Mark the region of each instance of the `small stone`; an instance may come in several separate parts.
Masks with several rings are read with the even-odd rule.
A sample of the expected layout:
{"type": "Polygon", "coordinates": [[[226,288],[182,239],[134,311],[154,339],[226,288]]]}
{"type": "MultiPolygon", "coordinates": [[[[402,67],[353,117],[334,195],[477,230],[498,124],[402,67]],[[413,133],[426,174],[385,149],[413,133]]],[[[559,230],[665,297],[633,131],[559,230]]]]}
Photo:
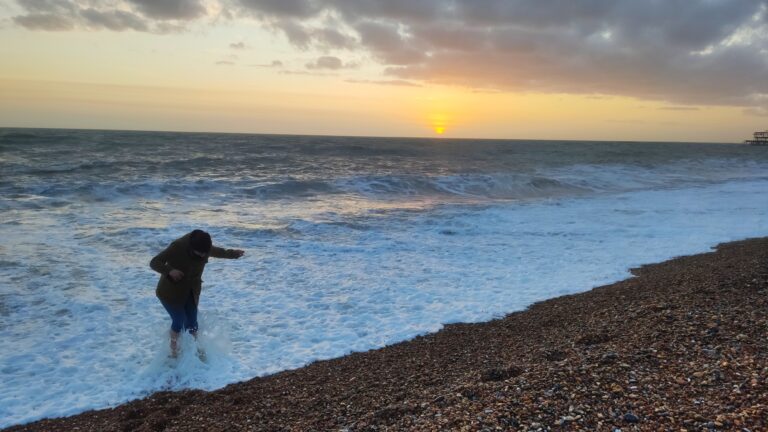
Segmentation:
{"type": "Polygon", "coordinates": [[[736,336],[736,340],[740,341],[744,341],[748,339],[748,336],[744,334],[740,334],[736,336]]]}
{"type": "Polygon", "coordinates": [[[639,418],[637,416],[630,412],[628,412],[623,416],[623,420],[628,423],[637,423],[639,422],[639,418]]]}
{"type": "Polygon", "coordinates": [[[514,366],[506,368],[496,368],[488,369],[482,372],[480,378],[481,381],[486,382],[501,381],[506,380],[510,378],[516,377],[522,374],[524,370],[514,366]]]}
{"type": "Polygon", "coordinates": [[[550,350],[545,353],[545,359],[549,361],[553,361],[553,362],[565,360],[567,358],[567,354],[561,350],[550,350]]]}

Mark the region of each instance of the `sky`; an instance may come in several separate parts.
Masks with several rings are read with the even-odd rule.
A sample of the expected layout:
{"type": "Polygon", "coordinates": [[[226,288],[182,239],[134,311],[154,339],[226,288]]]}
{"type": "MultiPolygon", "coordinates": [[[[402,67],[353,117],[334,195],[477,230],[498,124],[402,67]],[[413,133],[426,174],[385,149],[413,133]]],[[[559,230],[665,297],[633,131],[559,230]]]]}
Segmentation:
{"type": "Polygon", "coordinates": [[[665,141],[739,142],[768,127],[768,0],[0,0],[0,126],[424,137],[665,141]]]}

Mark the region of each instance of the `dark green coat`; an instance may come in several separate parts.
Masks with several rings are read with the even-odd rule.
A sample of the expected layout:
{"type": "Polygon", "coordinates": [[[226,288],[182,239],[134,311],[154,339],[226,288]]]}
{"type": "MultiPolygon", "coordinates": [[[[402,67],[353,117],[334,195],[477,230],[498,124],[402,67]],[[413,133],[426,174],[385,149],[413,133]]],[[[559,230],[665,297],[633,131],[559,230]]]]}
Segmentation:
{"type": "MultiPolygon", "coordinates": [[[[150,267],[161,275],[156,288],[156,294],[159,299],[169,304],[183,306],[189,295],[193,295],[196,304],[198,303],[201,290],[202,281],[201,277],[207,262],[207,258],[201,258],[193,254],[190,248],[190,234],[187,234],[171,243],[167,248],[155,256],[150,262],[150,267]],[[184,272],[184,276],[180,281],[174,282],[167,273],[174,269],[184,272]]],[[[209,255],[210,257],[235,259],[237,256],[234,250],[212,246],[209,255]]]]}

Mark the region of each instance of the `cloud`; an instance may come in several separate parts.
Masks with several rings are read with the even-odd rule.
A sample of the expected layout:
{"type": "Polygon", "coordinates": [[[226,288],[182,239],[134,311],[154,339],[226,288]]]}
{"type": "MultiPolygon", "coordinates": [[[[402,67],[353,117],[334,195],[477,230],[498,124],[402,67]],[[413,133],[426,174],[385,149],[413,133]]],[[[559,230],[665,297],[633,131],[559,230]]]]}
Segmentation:
{"type": "Polygon", "coordinates": [[[353,49],[358,45],[358,41],[353,37],[341,32],[337,29],[325,27],[314,28],[297,21],[280,19],[282,20],[269,21],[268,27],[273,30],[284,34],[292,45],[303,50],[307,50],[313,46],[323,49],[353,49]]]}
{"type": "Polygon", "coordinates": [[[207,15],[207,10],[201,0],[17,0],[17,4],[27,13],[13,17],[15,23],[30,30],[65,31],[78,29],[87,30],[135,31],[161,33],[177,32],[184,29],[184,23],[207,15]]]}
{"type": "Polygon", "coordinates": [[[355,64],[344,64],[340,58],[332,56],[321,56],[314,61],[306,64],[306,69],[316,69],[335,70],[353,68],[358,66],[355,64]]]}
{"type": "Polygon", "coordinates": [[[194,19],[206,14],[206,9],[200,0],[128,0],[128,2],[137,6],[145,17],[161,20],[189,20],[194,19]]]}
{"type": "Polygon", "coordinates": [[[750,106],[767,102],[756,102],[752,95],[768,93],[768,57],[759,54],[768,51],[768,0],[588,0],[574,1],[552,0],[347,0],[298,0],[289,2],[240,0],[240,6],[269,26],[284,33],[293,44],[302,49],[336,49],[321,33],[329,18],[337,22],[333,29],[345,37],[344,47],[368,54],[385,67],[386,73],[394,79],[516,91],[617,95],[665,101],[675,104],[720,104],[750,106]]]}
{"type": "Polygon", "coordinates": [[[26,15],[14,17],[14,22],[19,25],[31,30],[62,31],[72,30],[75,26],[74,22],[69,18],[53,14],[41,14],[34,13],[26,15]]]}
{"type": "Polygon", "coordinates": [[[752,96],[754,102],[753,106],[747,107],[744,110],[745,114],[754,116],[763,117],[768,117],[768,93],[760,93],[752,96]]]}
{"type": "Polygon", "coordinates": [[[304,70],[282,70],[278,72],[281,75],[294,75],[317,76],[335,76],[335,74],[327,73],[316,72],[312,72],[304,70]]]}
{"type": "Polygon", "coordinates": [[[402,35],[396,25],[371,21],[365,21],[357,25],[356,29],[361,38],[361,43],[365,46],[378,58],[384,63],[389,64],[400,65],[417,64],[424,60],[425,55],[424,46],[419,47],[418,42],[402,35]]]}
{"type": "Polygon", "coordinates": [[[235,65],[235,63],[234,61],[226,60],[222,60],[215,62],[216,65],[225,66],[231,66],[235,65]]]}
{"type": "MultiPolygon", "coordinates": [[[[768,99],[754,97],[768,92],[768,0],[286,0],[16,0],[25,13],[14,18],[14,23],[32,30],[62,31],[76,29],[97,29],[163,32],[183,30],[185,24],[215,11],[235,19],[254,19],[268,29],[284,35],[297,49],[329,57],[343,49],[380,64],[389,80],[446,84],[506,91],[612,95],[664,101],[672,105],[701,105],[716,104],[766,108],[768,99]]],[[[334,70],[338,62],[311,63],[313,69],[334,70]]]]}
{"type": "Polygon", "coordinates": [[[264,16],[269,17],[296,18],[308,18],[318,13],[321,9],[321,5],[314,1],[308,0],[235,0],[240,4],[244,10],[264,16]]]}
{"type": "Polygon", "coordinates": [[[768,117],[768,108],[764,107],[748,107],[743,110],[745,114],[752,116],[763,117],[768,117]]]}
{"type": "Polygon", "coordinates": [[[118,10],[102,12],[92,8],[81,10],[80,15],[90,28],[104,28],[109,30],[118,31],[130,30],[141,31],[148,31],[148,24],[140,17],[132,13],[118,10]]]}
{"type": "Polygon", "coordinates": [[[417,83],[412,82],[403,80],[366,80],[352,79],[348,79],[344,81],[350,83],[363,84],[367,84],[386,85],[393,86],[416,87],[422,87],[422,85],[417,83]]]}
{"type": "Polygon", "coordinates": [[[32,13],[51,13],[64,14],[76,11],[77,7],[75,3],[71,0],[17,0],[17,3],[26,10],[32,13]]]}
{"type": "Polygon", "coordinates": [[[282,31],[293,45],[301,49],[308,49],[310,44],[312,41],[312,35],[304,26],[296,22],[287,20],[272,23],[271,28],[278,31],[282,31]]]}
{"type": "Polygon", "coordinates": [[[658,108],[662,110],[675,111],[698,111],[701,109],[697,107],[687,106],[670,106],[668,107],[664,107],[658,108]]]}
{"type": "Polygon", "coordinates": [[[333,28],[319,28],[311,31],[311,37],[318,42],[319,45],[327,48],[338,49],[352,49],[356,46],[358,42],[355,38],[341,32],[333,28]]]}
{"type": "Polygon", "coordinates": [[[231,49],[240,50],[246,49],[246,46],[244,42],[238,42],[234,43],[230,43],[229,46],[231,49]]]}
{"type": "Polygon", "coordinates": [[[258,64],[250,65],[254,67],[273,68],[279,68],[283,67],[283,62],[278,60],[274,60],[269,64],[258,64]]]}

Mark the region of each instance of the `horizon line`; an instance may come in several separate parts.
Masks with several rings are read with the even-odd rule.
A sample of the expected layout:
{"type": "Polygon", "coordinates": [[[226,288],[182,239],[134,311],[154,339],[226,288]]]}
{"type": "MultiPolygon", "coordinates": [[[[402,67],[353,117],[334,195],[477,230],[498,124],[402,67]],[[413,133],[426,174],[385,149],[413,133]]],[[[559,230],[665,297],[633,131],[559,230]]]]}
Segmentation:
{"type": "Polygon", "coordinates": [[[240,132],[204,131],[160,130],[128,129],[91,128],[73,127],[41,127],[19,126],[8,126],[0,125],[0,129],[33,129],[75,131],[129,132],[164,133],[189,134],[213,134],[246,135],[281,136],[314,137],[352,138],[385,139],[403,139],[445,141],[475,140],[490,141],[551,141],[574,142],[641,143],[665,143],[698,144],[741,145],[747,145],[743,142],[699,141],[650,141],[628,140],[584,139],[553,139],[531,138],[466,138],[439,136],[440,137],[417,136],[377,135],[355,135],[321,134],[283,133],[259,132],[240,132]]]}

